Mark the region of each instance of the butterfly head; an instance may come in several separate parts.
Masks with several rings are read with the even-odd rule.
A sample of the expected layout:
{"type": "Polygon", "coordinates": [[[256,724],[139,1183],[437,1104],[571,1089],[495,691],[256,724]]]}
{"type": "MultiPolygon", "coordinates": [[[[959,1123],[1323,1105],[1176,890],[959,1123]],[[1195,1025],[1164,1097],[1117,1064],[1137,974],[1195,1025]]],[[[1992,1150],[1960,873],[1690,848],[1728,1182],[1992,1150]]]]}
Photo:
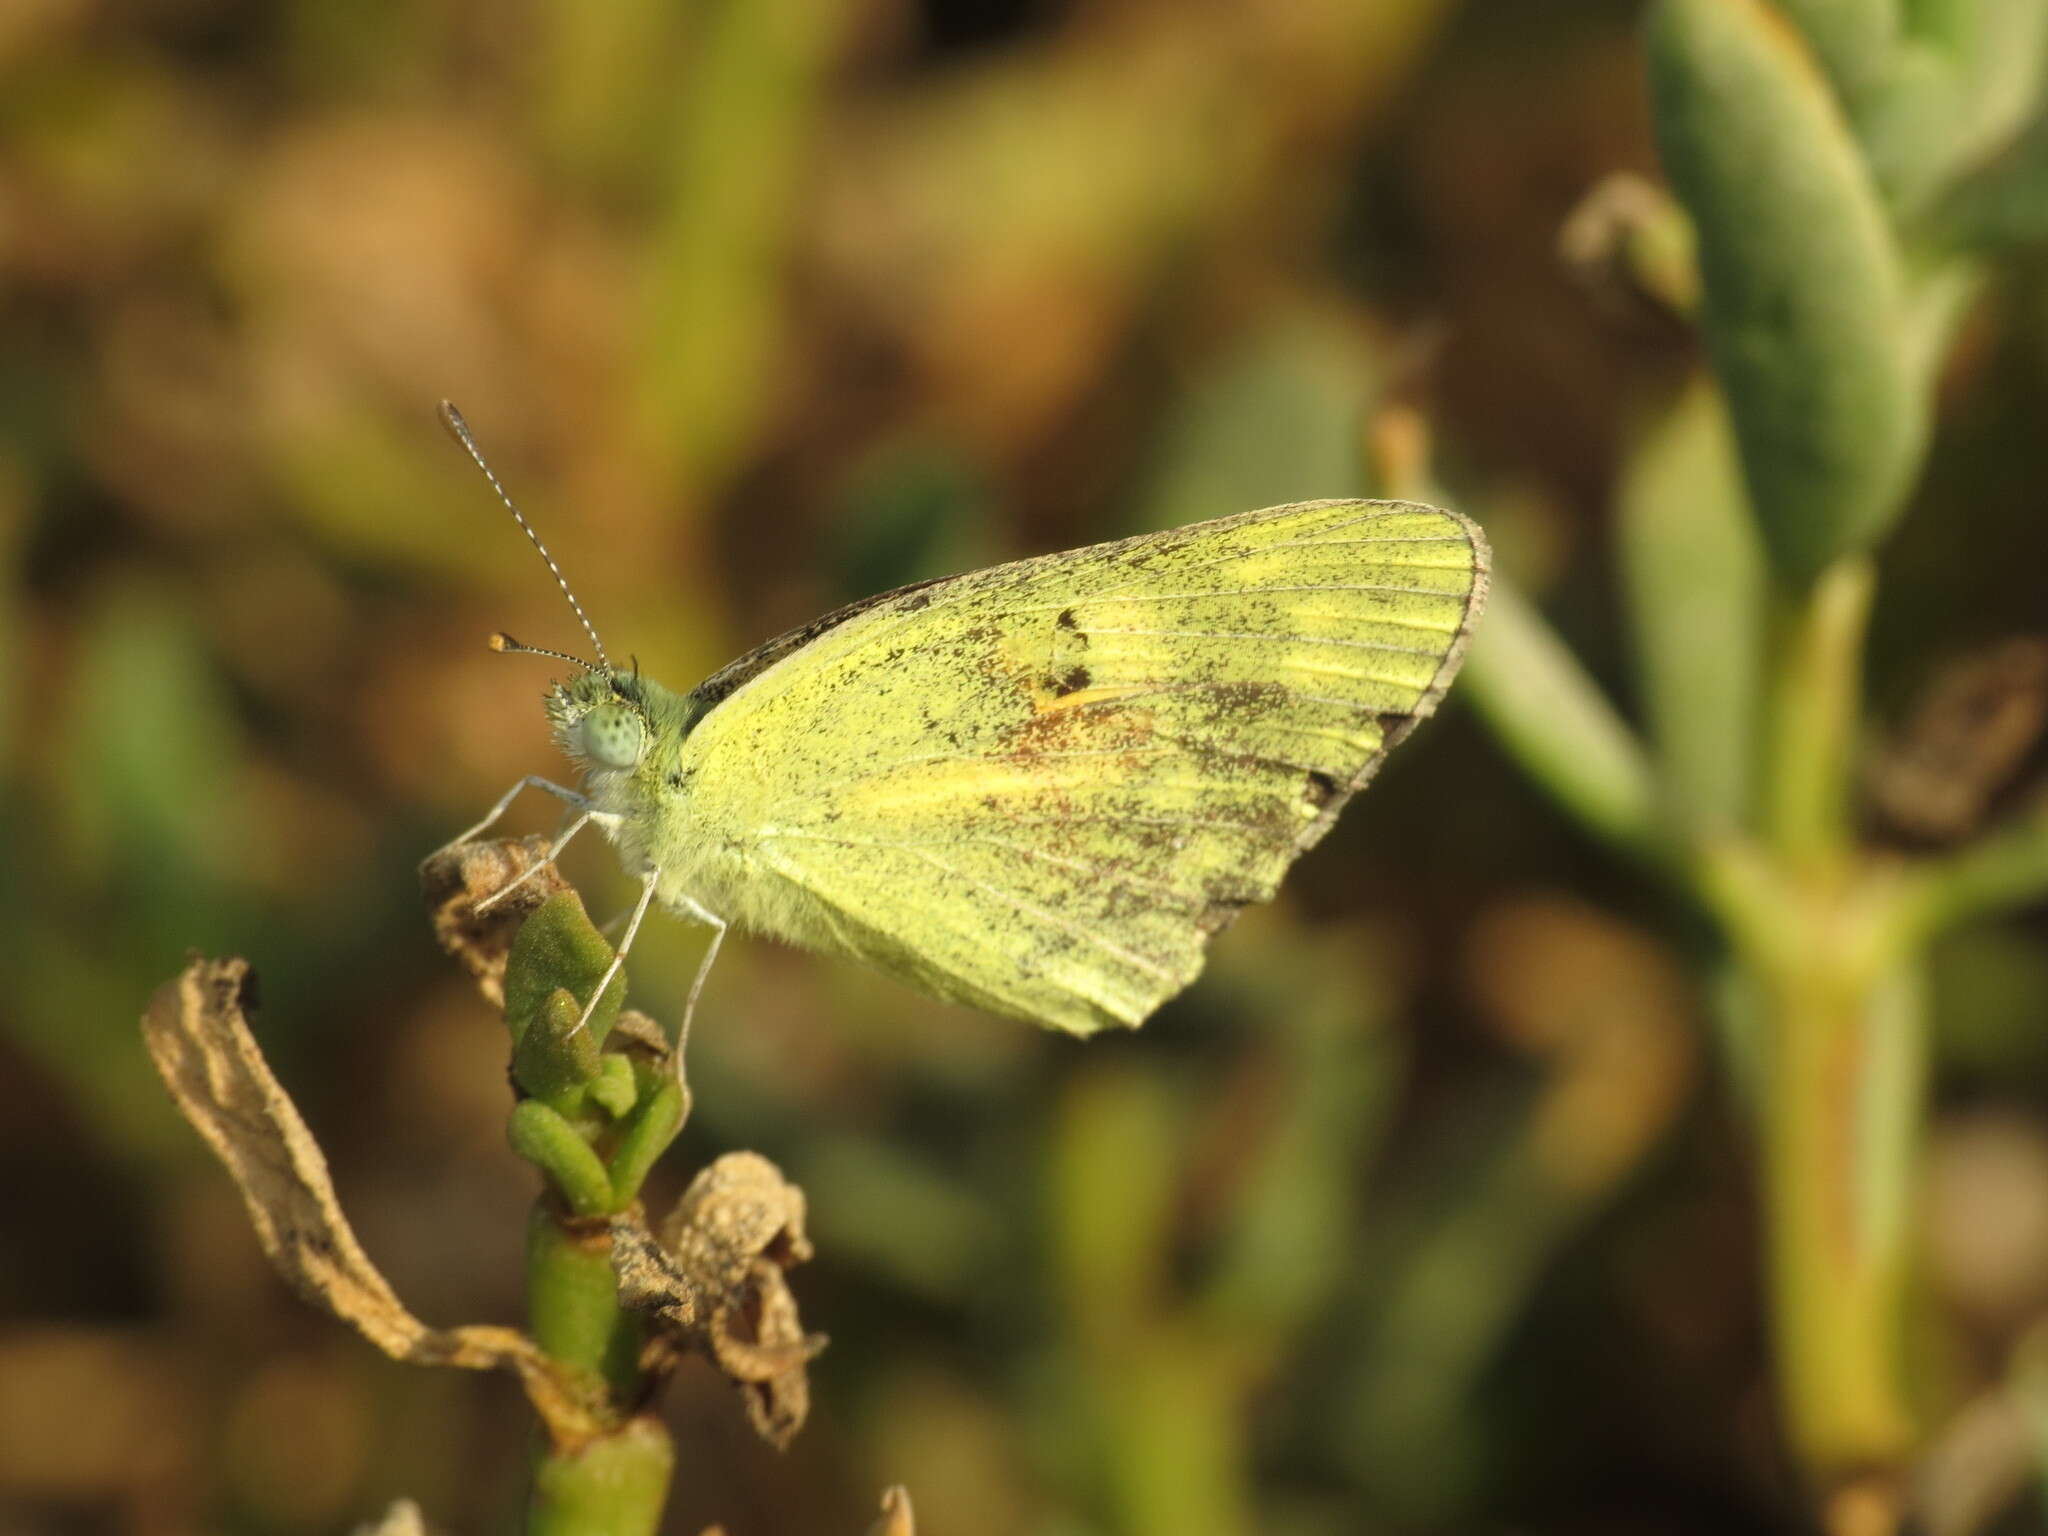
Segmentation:
{"type": "Polygon", "coordinates": [[[589,775],[632,775],[642,770],[658,774],[673,769],[675,752],[705,708],[694,696],[679,695],[637,672],[613,673],[594,670],[554,686],[546,698],[546,709],[558,746],[589,775]]]}
{"type": "Polygon", "coordinates": [[[651,734],[642,696],[646,684],[636,677],[593,671],[568,682],[555,685],[547,698],[547,712],[559,746],[577,763],[589,770],[629,771],[637,767],[645,755],[651,734]]]}

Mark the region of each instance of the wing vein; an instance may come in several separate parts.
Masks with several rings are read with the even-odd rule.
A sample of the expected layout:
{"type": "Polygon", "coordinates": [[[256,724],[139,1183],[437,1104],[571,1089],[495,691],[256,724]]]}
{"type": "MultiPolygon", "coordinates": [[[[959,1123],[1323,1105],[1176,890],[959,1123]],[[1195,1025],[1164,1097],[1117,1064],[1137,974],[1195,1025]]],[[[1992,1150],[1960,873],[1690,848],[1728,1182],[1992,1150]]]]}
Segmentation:
{"type": "MultiPolygon", "coordinates": [[[[1196,681],[1181,683],[1165,683],[1118,693],[1111,697],[1091,699],[1062,707],[1075,711],[1125,704],[1132,700],[1168,693],[1196,690],[1215,687],[1216,683],[1196,681]]],[[[1370,706],[1355,700],[1289,690],[1288,695],[1291,699],[1326,704],[1350,711],[1361,712],[1370,710],[1370,706]]],[[[1416,685],[1404,682],[1398,685],[1413,689],[1416,685]]],[[[1344,673],[1338,675],[1359,676],[1365,675],[1344,673]]]]}
{"type": "MultiPolygon", "coordinates": [[[[1236,598],[1248,595],[1305,592],[1350,592],[1432,596],[1463,603],[1469,599],[1469,594],[1428,588],[1377,584],[1322,583],[1318,584],[1249,585],[1225,590],[1134,594],[1119,590],[1092,594],[1074,600],[1006,609],[1005,616],[1039,612],[1054,612],[1108,602],[1125,603],[1183,601],[1236,598]]],[[[1354,621],[1430,629],[1451,634],[1463,626],[1456,622],[1441,627],[1409,621],[1375,616],[1354,621]]]]}
{"type": "Polygon", "coordinates": [[[1168,983],[1176,981],[1172,973],[1145,957],[1112,942],[1083,925],[1075,923],[1048,909],[1036,906],[994,884],[962,871],[920,848],[910,847],[905,850],[920,860],[993,896],[1019,912],[1066,932],[1137,969],[1168,983]]]}
{"type": "Polygon", "coordinates": [[[1227,641],[1300,642],[1423,656],[1434,659],[1440,655],[1439,649],[1384,644],[1379,642],[1303,634],[1291,631],[1277,632],[1213,632],[1086,625],[1079,632],[1090,634],[1111,634],[1166,638],[1186,638],[1227,641]]]}
{"type": "Polygon", "coordinates": [[[1149,880],[1110,865],[1063,857],[1023,844],[985,835],[952,838],[901,840],[851,837],[786,829],[775,835],[851,847],[870,847],[911,851],[934,847],[955,847],[964,844],[982,844],[1061,868],[1068,869],[1133,890],[1150,891],[1192,906],[1196,898],[1185,890],[1162,881],[1149,880]]]}
{"type": "MultiPolygon", "coordinates": [[[[952,921],[932,913],[920,913],[921,921],[932,922],[997,961],[1004,970],[1015,967],[1015,958],[990,941],[986,933],[970,923],[952,921]]],[[[818,884],[801,861],[784,857],[773,860],[773,866],[781,876],[815,896],[825,907],[839,913],[847,910],[828,887],[818,884]]],[[[1117,1018],[1127,1017],[1117,999],[1101,991],[1077,984],[1076,977],[1045,975],[1037,978],[1117,1018]]],[[[1137,957],[1126,957],[1170,982],[1175,978],[1137,957]]],[[[981,985],[963,971],[953,970],[952,974],[973,986],[981,985]]],[[[919,851],[906,845],[893,845],[915,854],[919,851]]],[[[990,887],[999,897],[1007,894],[990,887]]],[[[938,969],[950,969],[939,964],[938,969]]]]}
{"type": "MultiPolygon", "coordinates": [[[[1443,543],[1468,545],[1470,541],[1460,535],[1395,537],[1394,536],[1333,539],[1327,538],[1302,538],[1276,541],[1266,548],[1335,547],[1381,544],[1430,544],[1443,543]]],[[[1345,524],[1338,527],[1356,526],[1345,524]]]]}

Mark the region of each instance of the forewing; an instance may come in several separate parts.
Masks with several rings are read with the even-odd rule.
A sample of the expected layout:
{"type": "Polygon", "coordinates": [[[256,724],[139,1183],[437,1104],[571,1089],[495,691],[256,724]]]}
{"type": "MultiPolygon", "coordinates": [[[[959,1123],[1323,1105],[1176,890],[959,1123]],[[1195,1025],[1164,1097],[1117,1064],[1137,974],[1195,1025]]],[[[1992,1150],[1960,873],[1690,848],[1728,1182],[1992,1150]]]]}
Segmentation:
{"type": "Polygon", "coordinates": [[[1269,898],[1291,860],[1318,839],[1395,742],[1433,709],[1456,669],[1486,589],[1485,540],[1462,516],[1417,504],[1349,501],[1296,504],[1005,566],[887,595],[791,647],[774,642],[735,684],[740,662],[713,680],[725,690],[689,740],[692,816],[738,851],[741,917],[795,941],[860,956],[942,996],[1082,1033],[1113,1023],[1135,1025],[1200,971],[1205,940],[1246,903],[1269,898]]]}

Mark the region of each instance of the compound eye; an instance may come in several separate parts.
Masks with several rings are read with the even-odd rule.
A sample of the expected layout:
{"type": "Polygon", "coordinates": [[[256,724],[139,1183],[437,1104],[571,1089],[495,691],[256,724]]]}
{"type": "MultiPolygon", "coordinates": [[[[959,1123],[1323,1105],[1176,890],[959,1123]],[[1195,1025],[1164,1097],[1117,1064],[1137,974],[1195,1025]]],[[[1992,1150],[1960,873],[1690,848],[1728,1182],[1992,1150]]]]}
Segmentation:
{"type": "Polygon", "coordinates": [[[584,748],[590,758],[605,767],[619,769],[632,767],[639,761],[644,745],[644,726],[636,711],[617,705],[601,705],[586,713],[581,725],[584,748]]]}

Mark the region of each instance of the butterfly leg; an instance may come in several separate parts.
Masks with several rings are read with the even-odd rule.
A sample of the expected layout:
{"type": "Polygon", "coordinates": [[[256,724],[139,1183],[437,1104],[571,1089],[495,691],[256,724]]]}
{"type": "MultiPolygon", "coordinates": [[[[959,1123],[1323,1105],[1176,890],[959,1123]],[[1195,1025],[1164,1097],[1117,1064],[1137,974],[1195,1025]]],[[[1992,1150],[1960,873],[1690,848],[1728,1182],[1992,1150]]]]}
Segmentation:
{"type": "Polygon", "coordinates": [[[602,923],[598,925],[598,931],[609,941],[616,942],[616,938],[633,914],[634,906],[629,906],[616,912],[602,923]]]}
{"type": "Polygon", "coordinates": [[[617,816],[583,808],[551,844],[545,859],[531,866],[499,889],[477,903],[475,911],[482,913],[509,895],[541,870],[550,866],[573,838],[585,825],[595,822],[601,826],[607,826],[616,822],[617,816]]]}
{"type": "Polygon", "coordinates": [[[588,1023],[599,1001],[620,971],[654,895],[659,871],[650,868],[642,877],[642,890],[634,907],[624,935],[610,964],[599,981],[571,1034],[579,1033],[588,1023]]]}
{"type": "Polygon", "coordinates": [[[683,1073],[683,1061],[696,1005],[728,929],[728,923],[692,899],[683,898],[688,914],[709,925],[712,930],[711,938],[697,970],[687,997],[684,1015],[678,1033],[674,1054],[678,1076],[683,1073]]]}
{"type": "Polygon", "coordinates": [[[510,894],[527,880],[552,863],[578,831],[591,822],[607,828],[616,824],[618,818],[613,814],[596,811],[585,795],[537,775],[528,775],[513,784],[482,819],[438,850],[442,853],[475,839],[498,821],[521,792],[528,788],[538,788],[563,801],[578,813],[554,841],[545,860],[530,867],[520,875],[478,903],[476,910],[482,913],[510,894]]]}
{"type": "Polygon", "coordinates": [[[520,793],[529,788],[541,789],[579,810],[588,811],[591,804],[584,794],[535,775],[528,775],[516,782],[500,798],[482,820],[447,843],[440,851],[444,852],[478,837],[500,819],[520,793]]]}

